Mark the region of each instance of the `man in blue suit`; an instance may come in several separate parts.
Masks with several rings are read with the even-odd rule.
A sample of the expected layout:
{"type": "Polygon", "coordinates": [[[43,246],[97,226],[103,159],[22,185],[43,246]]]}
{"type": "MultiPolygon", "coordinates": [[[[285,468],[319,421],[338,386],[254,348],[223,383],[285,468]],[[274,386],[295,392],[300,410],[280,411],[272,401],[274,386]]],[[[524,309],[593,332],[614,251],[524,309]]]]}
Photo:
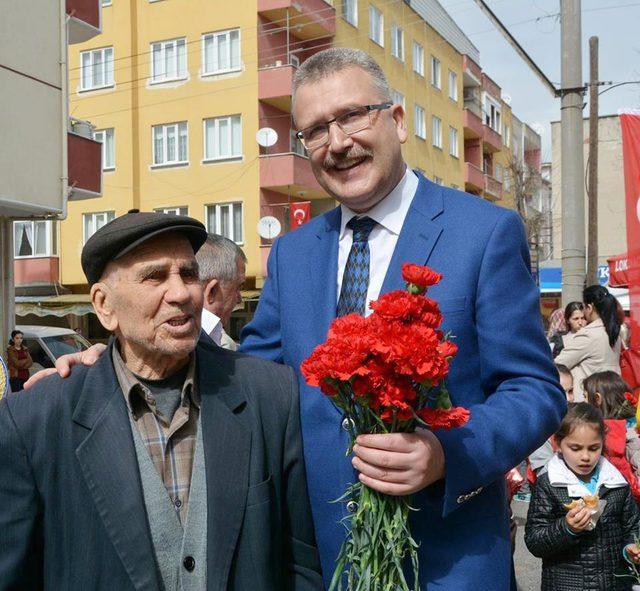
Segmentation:
{"type": "Polygon", "coordinates": [[[538,292],[530,273],[528,248],[519,215],[467,194],[434,184],[406,167],[400,150],[407,137],[403,107],[392,103],[389,86],[380,67],[368,54],[354,49],[332,48],[310,57],[295,74],[292,113],[318,182],[341,205],[274,242],[268,262],[268,275],[254,319],[242,334],[242,351],[290,365],[297,371],[301,386],[301,417],[307,475],[318,544],[327,585],[345,532],[340,520],[354,510],[353,503],[332,503],[355,478],[384,493],[414,495],[413,533],[421,544],[420,588],[458,591],[484,589],[496,591],[514,588],[504,475],[555,431],[565,411],[565,401],[540,322],[538,292]],[[368,303],[384,292],[404,288],[400,268],[406,262],[428,265],[444,275],[441,283],[429,290],[444,314],[444,329],[454,333],[459,350],[447,381],[454,405],[471,408],[471,421],[463,428],[447,431],[367,436],[359,440],[353,458],[345,457],[348,436],[340,413],[318,389],[306,386],[300,374],[300,364],[325,337],[334,317],[352,311],[368,312],[368,303]],[[354,308],[344,304],[354,298],[352,252],[366,253],[368,280],[354,308]]]}
{"type": "MultiPolygon", "coordinates": [[[[298,373],[305,461],[316,535],[327,586],[345,533],[341,520],[354,510],[353,503],[333,503],[356,478],[375,489],[391,494],[413,494],[413,534],[420,544],[422,591],[514,590],[504,474],[536,448],[558,427],[566,405],[542,330],[537,289],[531,277],[525,236],[518,214],[464,193],[436,185],[406,167],[400,150],[407,137],[403,107],[391,101],[389,85],[379,65],[362,51],[335,47],[312,56],[295,73],[292,112],[318,182],[342,205],[275,241],[268,261],[268,275],[253,322],[243,331],[242,351],[289,365],[298,373]],[[324,338],[335,316],[353,310],[368,312],[368,302],[393,289],[403,289],[400,266],[406,262],[426,264],[443,274],[443,280],[428,293],[439,302],[444,317],[443,326],[454,334],[459,349],[446,382],[455,405],[471,408],[471,421],[462,428],[444,432],[366,436],[356,445],[354,458],[346,457],[348,424],[320,390],[306,386],[300,374],[300,364],[324,338]],[[366,254],[368,270],[364,290],[353,289],[351,254],[366,254]]],[[[75,362],[92,363],[90,355],[76,356],[75,362]]],[[[58,370],[66,376],[69,367],[63,362],[58,370]]]]}

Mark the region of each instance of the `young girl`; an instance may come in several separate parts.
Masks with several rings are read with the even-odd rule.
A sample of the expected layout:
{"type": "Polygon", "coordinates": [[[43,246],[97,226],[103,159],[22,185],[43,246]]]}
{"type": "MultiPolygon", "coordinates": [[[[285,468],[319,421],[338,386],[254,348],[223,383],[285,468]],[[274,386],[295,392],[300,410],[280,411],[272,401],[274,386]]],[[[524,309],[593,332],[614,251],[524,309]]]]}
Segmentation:
{"type": "Polygon", "coordinates": [[[639,510],[631,495],[628,484],[618,470],[602,456],[605,428],[601,412],[588,403],[578,403],[569,410],[555,436],[559,451],[548,464],[548,471],[539,478],[532,494],[525,531],[525,542],[530,552],[543,560],[541,591],[619,591],[630,588],[630,578],[615,577],[629,572],[625,561],[640,562],[640,549],[634,543],[634,536],[638,535],[639,510]],[[564,506],[590,495],[599,495],[599,505],[605,505],[594,527],[594,514],[581,500],[570,510],[564,506]]]}
{"type": "Polygon", "coordinates": [[[632,493],[636,501],[640,502],[640,484],[638,477],[640,466],[640,438],[635,428],[636,424],[636,408],[625,398],[625,394],[631,390],[618,374],[612,371],[605,371],[593,374],[584,380],[583,385],[586,401],[598,408],[604,416],[606,429],[604,452],[605,457],[620,471],[630,485],[632,493]]]}

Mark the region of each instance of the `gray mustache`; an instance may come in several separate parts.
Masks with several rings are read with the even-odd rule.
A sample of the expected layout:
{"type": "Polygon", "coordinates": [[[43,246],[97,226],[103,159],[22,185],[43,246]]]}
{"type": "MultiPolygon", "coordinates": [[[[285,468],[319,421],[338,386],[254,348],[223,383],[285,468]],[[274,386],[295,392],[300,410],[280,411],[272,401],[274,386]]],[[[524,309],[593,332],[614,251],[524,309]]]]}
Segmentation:
{"type": "Polygon", "coordinates": [[[328,151],[323,162],[323,167],[327,169],[332,168],[338,163],[343,163],[347,161],[360,159],[366,157],[373,157],[373,151],[362,147],[356,144],[351,149],[343,154],[335,155],[328,151]]]}

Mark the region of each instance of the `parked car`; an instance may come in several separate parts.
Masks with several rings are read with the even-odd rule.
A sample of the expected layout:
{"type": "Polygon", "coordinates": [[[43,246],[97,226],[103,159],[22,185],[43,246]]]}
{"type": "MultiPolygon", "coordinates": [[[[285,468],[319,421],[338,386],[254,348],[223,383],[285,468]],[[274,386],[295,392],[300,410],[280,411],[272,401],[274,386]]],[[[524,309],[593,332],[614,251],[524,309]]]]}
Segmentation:
{"type": "Polygon", "coordinates": [[[63,328],[33,325],[19,325],[15,327],[24,334],[23,345],[27,347],[34,363],[30,369],[31,375],[44,368],[54,367],[56,359],[64,354],[73,353],[87,349],[91,344],[86,338],[72,330],[63,328]]]}

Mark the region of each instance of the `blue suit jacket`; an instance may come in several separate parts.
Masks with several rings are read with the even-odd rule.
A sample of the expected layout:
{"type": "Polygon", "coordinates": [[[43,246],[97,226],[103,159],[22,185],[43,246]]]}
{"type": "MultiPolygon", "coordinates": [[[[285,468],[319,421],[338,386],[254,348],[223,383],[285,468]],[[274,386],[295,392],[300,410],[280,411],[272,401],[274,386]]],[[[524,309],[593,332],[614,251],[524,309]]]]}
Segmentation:
{"type": "MultiPolygon", "coordinates": [[[[444,275],[440,284],[430,289],[429,295],[438,300],[444,316],[443,327],[454,334],[459,348],[447,381],[454,404],[471,408],[471,420],[464,428],[436,433],[443,446],[446,458],[446,478],[415,495],[413,503],[421,510],[414,515],[413,532],[421,543],[421,589],[457,590],[484,588],[496,591],[510,588],[511,562],[504,474],[541,444],[556,429],[566,409],[565,396],[560,387],[540,320],[538,291],[530,273],[530,261],[523,227],[517,214],[470,195],[431,183],[420,175],[419,186],[408,213],[381,290],[404,289],[400,266],[405,262],[428,265],[444,275]]],[[[339,412],[319,390],[307,386],[299,374],[300,363],[324,340],[336,310],[336,279],[341,212],[338,207],[276,241],[269,258],[268,275],[254,319],[243,332],[243,351],[288,364],[298,372],[301,386],[301,421],[309,490],[325,582],[330,579],[339,547],[344,537],[344,526],[338,522],[347,514],[345,506],[333,502],[356,477],[346,453],[347,441],[339,412]]]]}

